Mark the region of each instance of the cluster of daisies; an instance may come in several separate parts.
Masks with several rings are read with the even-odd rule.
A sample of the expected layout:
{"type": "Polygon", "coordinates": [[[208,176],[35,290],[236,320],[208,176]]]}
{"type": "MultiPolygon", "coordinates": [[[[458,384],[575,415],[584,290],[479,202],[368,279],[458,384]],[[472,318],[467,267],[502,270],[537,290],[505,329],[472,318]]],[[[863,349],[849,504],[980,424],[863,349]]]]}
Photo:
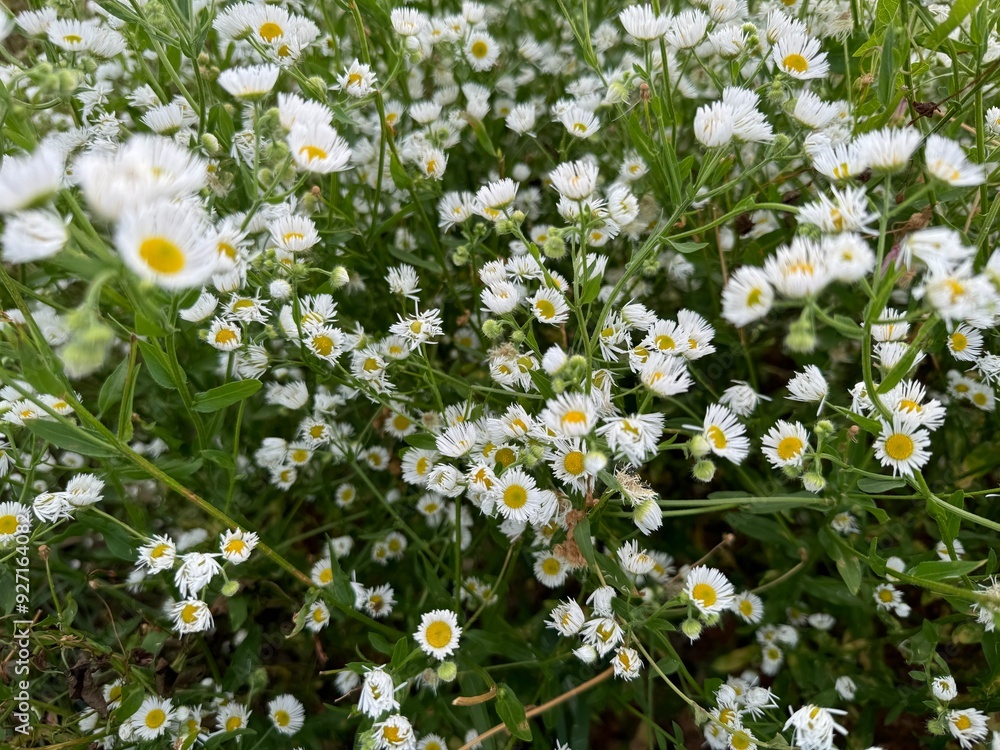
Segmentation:
{"type": "MultiPolygon", "coordinates": [[[[213,737],[250,729],[248,722],[252,712],[246,705],[235,700],[233,694],[220,691],[218,686],[210,678],[200,685],[204,690],[216,694],[210,703],[193,705],[176,705],[172,699],[147,694],[134,712],[118,725],[117,731],[99,738],[95,745],[104,749],[137,747],[145,743],[166,739],[177,745],[199,746],[213,737]]],[[[281,694],[267,702],[268,730],[289,737],[298,733],[305,721],[305,711],[302,703],[290,694],[281,694]]],[[[120,679],[104,687],[103,693],[109,712],[121,708],[127,684],[120,679]]],[[[89,734],[102,729],[101,717],[96,711],[88,710],[79,717],[80,730],[89,734]]]]}
{"type": "MultiPolygon", "coordinates": [[[[637,3],[593,19],[528,5],[525,24],[508,24],[508,9],[468,0],[431,14],[411,7],[343,12],[310,4],[194,1],[179,16],[173,6],[46,8],[0,17],[0,38],[21,37],[0,68],[12,109],[0,174],[0,250],[20,299],[0,319],[6,347],[45,343],[89,402],[117,359],[143,352],[130,449],[150,459],[196,460],[184,444],[199,405],[185,398],[177,430],[159,404],[163,391],[258,380],[261,390],[240,406],[233,446],[227,422],[201,452],[231,466],[230,493],[293,507],[286,530],[313,586],[296,621],[322,652],[343,613],[377,628],[401,626],[420,666],[372,663],[336,670],[335,689],[357,698],[362,742],[380,749],[439,750],[450,744],[443,734],[416,734],[411,686],[434,695],[476,667],[467,648],[481,612],[532,575],[557,646],[626,683],[651,678],[643,624],[674,617],[689,647],[728,616],[750,637],[755,672],[726,681],[701,727],[712,750],[755,750],[764,719],[804,750],[831,750],[847,711],[808,704],[779,719],[780,699],[759,681],[776,677],[804,634],[830,634],[834,616],[788,609],[784,621],[715,566],[682,565],[658,545],[673,501],[656,490],[660,467],[677,468],[697,494],[712,483],[760,492],[756,469],[796,488],[792,501],[827,506],[835,543],[850,544],[866,532],[844,494],[855,477],[889,474],[926,488],[935,436],[948,420],[990,419],[1000,372],[992,334],[1000,317],[1000,251],[977,227],[996,220],[994,178],[1000,106],[971,125],[940,120],[953,76],[942,56],[911,45],[904,66],[909,109],[876,111],[873,88],[895,90],[850,49],[875,9],[844,0],[692,1],[687,7],[637,3]],[[445,596],[409,597],[411,578],[443,570],[445,596]],[[845,453],[867,439],[870,454],[855,468],[845,453]],[[792,355],[793,366],[774,366],[771,348],[792,355]]],[[[0,400],[0,476],[12,490],[0,503],[0,550],[28,530],[36,539],[95,503],[118,515],[87,459],[67,451],[54,456],[30,428],[36,419],[78,425],[72,404],[6,367],[0,400]],[[47,473],[66,470],[66,482],[46,482],[47,473]]],[[[228,575],[268,536],[264,508],[246,503],[246,519],[211,530],[186,518],[142,532],[128,586],[136,595],[167,590],[162,624],[180,638],[209,638],[241,583],[228,575]]],[[[100,742],[108,748],[168,738],[180,746],[248,727],[252,706],[205,684],[213,703],[187,707],[153,695],[100,742]]],[[[938,711],[929,728],[968,747],[987,738],[986,713],[948,706],[957,695],[954,678],[927,677],[938,711]]],[[[910,617],[901,582],[909,563],[890,557],[883,582],[865,585],[864,605],[881,616],[910,617]]],[[[293,736],[305,725],[305,708],[288,694],[266,704],[273,730],[293,736]]],[[[1000,585],[980,581],[967,620],[994,631],[1000,585]]],[[[949,8],[931,5],[910,24],[945,23],[949,8]]],[[[981,65],[1000,59],[1000,35],[987,31],[981,65]]],[[[962,544],[953,538],[935,550],[942,563],[962,559],[962,544]]],[[[842,673],[834,692],[849,703],[860,688],[842,673]]],[[[109,708],[121,705],[124,683],[104,686],[109,708]]],[[[127,503],[162,490],[130,482],[127,503]]],[[[97,732],[98,715],[88,714],[79,728],[97,732]]],[[[432,715],[428,726],[443,733],[448,722],[432,715]]],[[[967,18],[951,34],[973,37],[967,18]]]]}

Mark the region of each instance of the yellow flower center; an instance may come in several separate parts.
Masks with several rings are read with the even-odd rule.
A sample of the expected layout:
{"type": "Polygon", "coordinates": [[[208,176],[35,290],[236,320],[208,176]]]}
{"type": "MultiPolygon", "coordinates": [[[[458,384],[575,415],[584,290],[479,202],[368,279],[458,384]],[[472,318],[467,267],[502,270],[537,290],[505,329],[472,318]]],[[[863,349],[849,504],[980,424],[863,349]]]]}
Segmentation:
{"type": "Polygon", "coordinates": [[[182,621],[187,624],[191,624],[195,622],[197,618],[198,607],[193,604],[186,604],[182,610],[181,615],[182,621]]]}
{"type": "Polygon", "coordinates": [[[302,156],[304,155],[307,162],[326,159],[328,155],[326,151],[317,146],[311,145],[304,145],[299,150],[299,155],[302,156]]]}
{"type": "Polygon", "coordinates": [[[707,431],[707,436],[709,440],[711,440],[717,450],[722,450],[726,448],[728,441],[724,432],[721,428],[715,425],[711,425],[707,431]]]}
{"type": "Polygon", "coordinates": [[[333,581],[333,573],[332,568],[327,568],[322,570],[319,576],[320,580],[323,584],[327,584],[333,581]]]}
{"type": "Polygon", "coordinates": [[[169,545],[165,543],[160,543],[154,548],[150,554],[150,557],[154,559],[158,559],[164,556],[169,550],[169,545]]]}
{"type": "Polygon", "coordinates": [[[518,509],[524,506],[527,502],[528,498],[528,494],[525,488],[519,485],[512,485],[505,489],[503,496],[504,505],[512,509],[518,509]]]}
{"type": "Polygon", "coordinates": [[[783,63],[784,68],[789,72],[794,71],[798,73],[805,73],[808,69],[809,65],[805,57],[797,53],[792,53],[785,56],[783,63]]]}
{"type": "Polygon", "coordinates": [[[901,461],[908,459],[914,453],[914,444],[911,437],[902,433],[895,433],[888,438],[885,442],[885,450],[887,455],[894,460],[901,461]]]}
{"type": "Polygon", "coordinates": [[[283,36],[283,29],[276,23],[268,21],[261,25],[258,31],[260,37],[267,42],[271,42],[283,36]]]}
{"type": "Polygon", "coordinates": [[[417,462],[415,466],[415,470],[418,475],[422,475],[426,473],[429,467],[429,460],[425,457],[421,457],[417,462]]]}
{"type": "Polygon", "coordinates": [[[348,79],[348,87],[361,85],[363,78],[360,73],[355,72],[349,74],[348,79]]]}
{"type": "Polygon", "coordinates": [[[790,460],[798,456],[802,451],[804,446],[803,442],[800,438],[793,436],[789,436],[782,439],[779,443],[776,450],[779,457],[784,461],[790,460]]]}
{"type": "Polygon", "coordinates": [[[0,534],[7,535],[14,534],[18,526],[18,518],[14,515],[11,514],[0,517],[0,534]]]}
{"type": "Polygon", "coordinates": [[[745,617],[750,617],[753,613],[753,604],[748,600],[745,599],[739,602],[739,610],[741,614],[745,617]]]}
{"type": "Polygon", "coordinates": [[[968,340],[966,336],[959,332],[955,332],[950,337],[950,341],[953,351],[958,352],[964,351],[968,345],[968,340]]]}
{"type": "Polygon", "coordinates": [[[489,48],[486,42],[482,40],[476,40],[471,47],[471,51],[473,56],[478,59],[483,59],[488,54],[489,48]]]}
{"type": "Polygon", "coordinates": [[[971,728],[971,721],[968,716],[961,714],[953,719],[953,723],[958,731],[965,731],[971,728]]]}
{"type": "Polygon", "coordinates": [[[312,342],[318,354],[323,357],[330,356],[333,350],[333,343],[332,339],[324,335],[318,335],[313,337],[312,342]]]}
{"type": "Polygon", "coordinates": [[[229,329],[222,329],[217,332],[215,338],[216,344],[227,344],[236,340],[237,336],[235,332],[229,329]]]}
{"type": "Polygon", "coordinates": [[[553,576],[558,574],[562,567],[560,562],[555,557],[549,557],[544,560],[541,567],[543,571],[546,575],[553,576]]]}
{"type": "Polygon", "coordinates": [[[763,291],[759,288],[754,288],[747,294],[746,303],[749,308],[760,304],[763,291]]]}
{"type": "Polygon", "coordinates": [[[291,718],[287,711],[281,710],[277,710],[274,715],[274,720],[277,725],[283,727],[290,725],[291,718]]]}
{"type": "Polygon", "coordinates": [[[81,36],[73,34],[67,34],[63,36],[64,43],[65,42],[68,44],[77,44],[82,43],[83,40],[81,36]]]}
{"type": "Polygon", "coordinates": [[[226,731],[234,731],[242,726],[242,719],[238,716],[234,715],[227,719],[225,726],[226,731]]]}
{"type": "Polygon", "coordinates": [[[566,472],[575,476],[584,472],[584,454],[580,451],[572,451],[566,455],[563,461],[564,468],[566,472]]]}
{"type": "Polygon", "coordinates": [[[738,730],[731,735],[730,740],[730,747],[734,750],[747,750],[752,744],[749,736],[744,730],[738,730]]]}
{"type": "Polygon", "coordinates": [[[676,343],[672,338],[664,334],[663,334],[656,337],[655,342],[660,351],[669,351],[676,348],[676,343]]]}
{"type": "Polygon", "coordinates": [[[390,743],[399,743],[403,741],[400,730],[397,726],[388,725],[383,727],[382,730],[383,738],[390,743]]]}
{"type": "Polygon", "coordinates": [[[535,302],[535,308],[540,318],[547,320],[555,317],[556,313],[554,305],[548,300],[543,299],[535,302]]]}
{"type": "Polygon", "coordinates": [[[561,423],[564,425],[568,424],[573,425],[585,425],[587,421],[587,416],[585,412],[577,410],[572,410],[565,413],[561,419],[561,423]]]}
{"type": "Polygon", "coordinates": [[[181,271],[185,265],[185,257],[183,251],[173,242],[163,237],[155,236],[144,240],[139,247],[139,254],[143,261],[154,271],[161,274],[175,274],[181,271]]]}
{"type": "Polygon", "coordinates": [[[889,589],[884,589],[878,592],[878,598],[884,603],[888,603],[893,601],[893,594],[889,589]]]}
{"type": "Polygon", "coordinates": [[[246,549],[247,545],[242,539],[234,538],[227,543],[224,548],[225,552],[234,555],[242,555],[246,549]]]}
{"type": "Polygon", "coordinates": [[[148,712],[145,718],[145,725],[151,729],[156,729],[163,725],[166,720],[166,715],[164,711],[158,708],[155,708],[148,712]]]}
{"type": "Polygon", "coordinates": [[[428,627],[425,636],[427,641],[430,646],[436,649],[444,648],[450,643],[452,636],[452,629],[448,623],[440,620],[432,622],[428,627]]]}
{"type": "Polygon", "coordinates": [[[692,597],[704,607],[709,607],[715,604],[717,600],[717,594],[713,586],[707,583],[700,583],[695,585],[692,591],[692,597]]]}

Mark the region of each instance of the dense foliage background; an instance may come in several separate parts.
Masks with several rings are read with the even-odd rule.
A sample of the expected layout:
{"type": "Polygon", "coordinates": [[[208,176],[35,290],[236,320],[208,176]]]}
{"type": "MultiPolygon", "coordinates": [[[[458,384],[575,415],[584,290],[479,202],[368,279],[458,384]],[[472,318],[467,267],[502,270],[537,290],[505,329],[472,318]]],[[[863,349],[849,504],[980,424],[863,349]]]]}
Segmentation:
{"type": "Polygon", "coordinates": [[[0,20],[2,290],[0,497],[0,716],[11,747],[498,748],[955,747],[998,742],[1000,643],[995,630],[1000,447],[994,389],[998,381],[1000,57],[996,1],[815,0],[622,3],[597,1],[279,3],[99,0],[31,4],[0,20]]]}

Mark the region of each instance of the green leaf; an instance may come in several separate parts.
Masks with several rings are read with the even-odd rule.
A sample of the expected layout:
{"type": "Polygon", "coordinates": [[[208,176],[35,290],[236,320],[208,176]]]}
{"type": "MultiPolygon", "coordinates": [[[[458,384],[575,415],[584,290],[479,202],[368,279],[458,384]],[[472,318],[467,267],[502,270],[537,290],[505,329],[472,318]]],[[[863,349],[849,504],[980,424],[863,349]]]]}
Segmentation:
{"type": "Polygon", "coordinates": [[[256,393],[262,386],[261,381],[252,378],[247,380],[234,381],[212,389],[194,394],[194,410],[200,412],[214,412],[246,399],[256,393]]]}
{"type": "Polygon", "coordinates": [[[146,696],[142,685],[137,682],[126,682],[122,687],[122,697],[121,702],[114,712],[115,721],[123,721],[129,718],[137,712],[146,696]]]}
{"type": "Polygon", "coordinates": [[[231,629],[235,632],[241,628],[246,621],[247,617],[247,602],[245,597],[235,596],[227,599],[230,624],[231,629]]]}
{"type": "Polygon", "coordinates": [[[105,381],[100,390],[98,400],[98,409],[100,413],[104,413],[112,406],[120,400],[124,391],[126,378],[128,369],[128,359],[126,358],[118,365],[112,373],[105,381]]]}
{"type": "Polygon", "coordinates": [[[858,557],[851,555],[837,560],[836,565],[848,589],[853,595],[857,594],[860,588],[862,573],[860,562],[858,557]]]}
{"type": "Polygon", "coordinates": [[[27,421],[25,425],[32,433],[60,449],[75,452],[85,456],[104,458],[112,457],[117,455],[116,449],[94,433],[82,427],[62,422],[58,422],[46,419],[35,419],[27,421]]]}
{"type": "Polygon", "coordinates": [[[374,649],[384,654],[389,655],[393,653],[393,647],[384,636],[375,632],[369,632],[368,635],[369,641],[374,649]]]}
{"type": "Polygon", "coordinates": [[[595,275],[587,280],[586,284],[582,293],[580,303],[583,304],[588,304],[594,301],[600,293],[601,283],[604,277],[595,275]]]}
{"type": "Polygon", "coordinates": [[[103,516],[92,513],[80,514],[80,524],[85,527],[100,532],[110,553],[117,558],[125,560],[135,560],[136,546],[126,532],[117,524],[103,516]]]}
{"type": "Polygon", "coordinates": [[[295,625],[292,631],[286,637],[286,639],[291,639],[303,630],[309,616],[310,611],[320,595],[320,590],[316,588],[310,588],[302,606],[295,617],[295,625]]]}
{"type": "Polygon", "coordinates": [[[892,24],[897,12],[900,0],[877,0],[875,25],[871,36],[854,53],[853,57],[861,57],[882,44],[888,29],[892,24]]]}
{"type": "Polygon", "coordinates": [[[890,22],[885,29],[885,36],[881,56],[876,92],[879,101],[885,108],[889,103],[895,90],[896,71],[895,60],[895,37],[893,24],[890,22]]]}
{"type": "Polygon", "coordinates": [[[592,544],[589,518],[585,517],[575,525],[573,539],[591,569],[596,568],[596,562],[595,551],[592,544]]]}
{"type": "MultiPolygon", "coordinates": [[[[153,341],[138,340],[138,346],[152,378],[160,387],[176,390],[179,384],[175,383],[167,356],[153,341]]],[[[185,377],[181,371],[182,383],[185,377]]]]}
{"type": "Polygon", "coordinates": [[[405,169],[395,154],[390,154],[390,173],[393,181],[398,188],[405,190],[413,185],[413,181],[407,173],[405,169]]]}
{"type": "MultiPolygon", "coordinates": [[[[945,523],[942,530],[948,540],[953,540],[957,537],[960,530],[962,518],[957,513],[946,513],[945,523]]],[[[964,509],[964,492],[961,490],[957,490],[945,500],[949,505],[960,509],[964,509]]]]}
{"type": "Polygon", "coordinates": [[[678,252],[684,254],[688,254],[696,252],[708,246],[707,243],[701,242],[681,242],[672,240],[668,238],[668,243],[678,252]]]}
{"type": "Polygon", "coordinates": [[[466,112],[462,114],[462,118],[471,126],[475,135],[479,145],[487,155],[493,158],[497,156],[498,152],[484,126],[482,121],[466,112]]]}
{"type": "Polygon", "coordinates": [[[910,575],[931,581],[941,581],[952,578],[957,578],[970,573],[981,565],[982,561],[950,561],[933,560],[920,563],[905,572],[910,575]]]}
{"type": "Polygon", "coordinates": [[[435,436],[429,433],[425,433],[421,432],[408,435],[404,437],[404,442],[415,448],[425,450],[436,450],[436,440],[435,436]]]}
{"type": "Polygon", "coordinates": [[[525,709],[511,689],[504,683],[498,685],[496,704],[497,712],[511,736],[527,741],[532,740],[532,733],[527,721],[525,709]]]}
{"type": "Polygon", "coordinates": [[[905,487],[906,483],[902,479],[887,477],[883,479],[878,479],[867,477],[863,477],[857,482],[858,489],[868,494],[881,494],[887,491],[905,487]]]}
{"type": "Polygon", "coordinates": [[[831,315],[829,320],[825,321],[843,335],[854,340],[859,340],[863,339],[863,330],[857,322],[847,316],[840,314],[831,315]]]}
{"type": "Polygon", "coordinates": [[[928,50],[934,50],[944,42],[952,31],[959,27],[962,22],[979,4],[980,0],[955,0],[946,19],[940,24],[926,37],[917,41],[928,50]]]}

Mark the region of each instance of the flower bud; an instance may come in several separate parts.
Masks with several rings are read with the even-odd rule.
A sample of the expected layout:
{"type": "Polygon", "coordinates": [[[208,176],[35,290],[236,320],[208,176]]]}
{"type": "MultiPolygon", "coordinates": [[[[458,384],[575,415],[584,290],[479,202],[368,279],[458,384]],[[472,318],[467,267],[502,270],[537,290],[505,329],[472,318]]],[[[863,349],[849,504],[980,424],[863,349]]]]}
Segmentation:
{"type": "Polygon", "coordinates": [[[690,439],[687,445],[687,451],[692,457],[700,459],[708,455],[711,451],[711,446],[708,440],[702,434],[697,434],[690,439]]]}
{"type": "Polygon", "coordinates": [[[205,151],[211,155],[218,153],[220,146],[218,139],[212,134],[208,133],[204,133],[201,137],[200,142],[205,151]]]}
{"type": "Polygon", "coordinates": [[[608,459],[606,455],[599,451],[590,451],[585,457],[584,462],[584,466],[587,472],[591,474],[595,474],[603,470],[608,465],[608,459]]]}
{"type": "Polygon", "coordinates": [[[497,340],[503,336],[503,325],[499,321],[492,319],[487,319],[482,326],[482,332],[489,340],[497,340]]]}
{"type": "Polygon", "coordinates": [[[349,283],[350,279],[349,273],[345,267],[341,266],[337,266],[332,270],[330,285],[335,289],[341,288],[349,283]]]}
{"type": "Polygon", "coordinates": [[[445,661],[440,664],[437,669],[437,675],[440,680],[447,683],[454,681],[458,672],[456,664],[452,661],[445,661]]]}
{"type": "Polygon", "coordinates": [[[222,594],[227,597],[231,597],[235,595],[239,592],[240,586],[239,581],[231,580],[226,582],[222,588],[222,594]]]}
{"type": "Polygon", "coordinates": [[[693,472],[693,477],[699,481],[708,482],[712,480],[716,471],[716,467],[713,461],[705,459],[697,462],[694,467],[693,472]]]}
{"type": "Polygon", "coordinates": [[[817,493],[823,490],[826,485],[826,480],[819,472],[807,472],[802,478],[804,488],[810,492],[817,493]]]}
{"type": "Polygon", "coordinates": [[[699,639],[703,628],[702,623],[693,618],[689,618],[682,623],[681,629],[684,635],[689,638],[692,642],[699,639]]]}

